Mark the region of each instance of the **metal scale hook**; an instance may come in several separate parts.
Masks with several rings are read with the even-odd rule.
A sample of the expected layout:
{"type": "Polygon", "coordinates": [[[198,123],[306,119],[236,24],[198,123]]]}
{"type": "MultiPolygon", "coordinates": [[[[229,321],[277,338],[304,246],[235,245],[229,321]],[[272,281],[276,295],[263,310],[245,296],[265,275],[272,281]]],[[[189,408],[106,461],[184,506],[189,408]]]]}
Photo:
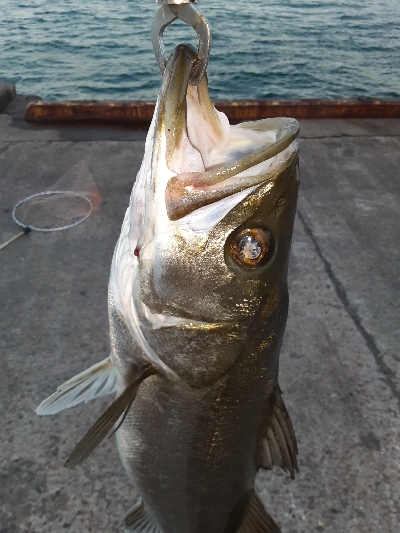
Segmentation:
{"type": "Polygon", "coordinates": [[[151,33],[153,48],[161,73],[163,74],[166,66],[167,60],[163,43],[162,38],[164,32],[167,27],[178,18],[194,29],[198,35],[199,41],[198,55],[192,70],[189,82],[192,85],[198,85],[203,78],[205,74],[209,58],[211,46],[211,32],[209,24],[205,17],[195,8],[194,4],[197,0],[157,0],[157,3],[162,4],[156,15],[152,25],[151,33]]]}

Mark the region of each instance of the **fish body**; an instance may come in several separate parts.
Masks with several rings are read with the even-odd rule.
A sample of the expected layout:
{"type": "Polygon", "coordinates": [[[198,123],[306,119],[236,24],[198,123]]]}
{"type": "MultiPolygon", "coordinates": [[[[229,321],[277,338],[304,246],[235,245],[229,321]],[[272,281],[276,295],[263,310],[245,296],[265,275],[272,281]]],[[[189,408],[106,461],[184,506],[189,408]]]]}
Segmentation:
{"type": "MultiPolygon", "coordinates": [[[[117,391],[125,413],[116,433],[120,456],[139,498],[124,521],[127,532],[190,533],[275,533],[280,531],[254,493],[254,478],[259,467],[280,466],[294,475],[297,449],[293,431],[278,385],[279,353],[288,310],[287,270],[298,188],[297,122],[291,119],[270,119],[231,127],[225,116],[214,109],[209,98],[206,78],[196,87],[189,86],[189,77],[196,55],[188,45],[178,45],[168,61],[153,121],[147,138],[144,159],[136,181],[113,258],[109,288],[111,356],[102,365],[102,394],[117,391]]],[[[89,370],[64,385],[38,408],[39,415],[55,411],[61,396],[73,405],[100,394],[74,391],[74,387],[97,374],[89,370]]],[[[86,437],[79,459],[70,460],[76,465],[95,445],[86,437]]],[[[116,421],[122,412],[112,406],[108,411],[116,421]]],[[[96,428],[112,423],[107,414],[96,428]]]]}

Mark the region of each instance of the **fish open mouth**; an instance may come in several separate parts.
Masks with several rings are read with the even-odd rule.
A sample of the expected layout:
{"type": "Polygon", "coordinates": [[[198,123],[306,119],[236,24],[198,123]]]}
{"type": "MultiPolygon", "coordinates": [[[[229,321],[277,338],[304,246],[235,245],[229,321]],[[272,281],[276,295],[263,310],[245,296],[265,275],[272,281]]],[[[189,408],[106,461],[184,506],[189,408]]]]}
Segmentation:
{"type": "Polygon", "coordinates": [[[142,248],[152,242],[156,235],[175,227],[183,231],[187,237],[191,237],[192,232],[204,234],[210,231],[239,203],[261,186],[273,183],[277,175],[290,166],[297,151],[296,138],[299,132],[299,126],[296,120],[288,118],[275,118],[249,122],[231,126],[225,114],[215,109],[209,95],[207,77],[196,86],[190,85],[189,78],[198,53],[190,45],[182,44],[176,47],[168,60],[161,92],[147,140],[144,160],[134,187],[132,208],[131,235],[132,248],[138,256],[142,248]]]}
{"type": "Polygon", "coordinates": [[[167,67],[169,78],[160,112],[166,139],[166,165],[173,174],[166,183],[165,194],[165,203],[169,220],[176,221],[201,208],[273,178],[282,168],[282,164],[289,159],[294,149],[288,150],[284,157],[275,158],[287,150],[298,135],[298,123],[294,119],[282,118],[257,121],[231,126],[226,116],[215,109],[211,101],[206,76],[196,87],[189,84],[190,74],[197,55],[189,45],[178,45],[171,55],[167,67]]]}
{"type": "Polygon", "coordinates": [[[185,318],[177,317],[169,315],[154,313],[142,302],[141,305],[144,315],[151,324],[153,330],[172,327],[189,330],[210,330],[221,329],[228,324],[225,322],[216,322],[212,323],[208,322],[185,318]]]}

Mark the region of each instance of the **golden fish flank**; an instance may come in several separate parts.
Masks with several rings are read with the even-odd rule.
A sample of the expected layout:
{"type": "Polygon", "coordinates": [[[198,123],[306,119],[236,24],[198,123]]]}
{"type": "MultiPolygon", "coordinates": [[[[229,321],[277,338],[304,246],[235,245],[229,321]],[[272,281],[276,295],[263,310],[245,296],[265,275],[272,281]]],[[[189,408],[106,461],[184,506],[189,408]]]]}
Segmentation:
{"type": "Polygon", "coordinates": [[[38,414],[50,414],[105,393],[120,395],[77,446],[66,463],[69,467],[82,462],[118,421],[117,441],[121,459],[139,496],[125,519],[125,530],[136,533],[279,533],[279,528],[265,510],[253,490],[257,468],[279,466],[295,475],[297,447],[293,429],[278,386],[278,359],[288,309],[287,270],[298,189],[297,121],[290,119],[270,119],[230,126],[226,116],[213,109],[205,77],[197,87],[187,83],[196,55],[189,45],[178,45],[168,61],[153,121],[147,138],[144,159],[135,183],[112,263],[109,290],[111,356],[63,385],[37,408],[38,414]]]}

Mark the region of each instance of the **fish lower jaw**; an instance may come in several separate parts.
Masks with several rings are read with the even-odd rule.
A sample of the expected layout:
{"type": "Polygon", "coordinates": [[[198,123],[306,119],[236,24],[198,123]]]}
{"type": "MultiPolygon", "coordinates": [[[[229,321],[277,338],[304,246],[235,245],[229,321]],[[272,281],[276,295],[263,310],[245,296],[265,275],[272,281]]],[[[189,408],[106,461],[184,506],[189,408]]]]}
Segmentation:
{"type": "Polygon", "coordinates": [[[189,330],[192,329],[213,330],[222,328],[226,326],[226,322],[213,323],[178,317],[154,313],[142,302],[141,304],[145,318],[150,322],[153,330],[172,327],[189,330]]]}

